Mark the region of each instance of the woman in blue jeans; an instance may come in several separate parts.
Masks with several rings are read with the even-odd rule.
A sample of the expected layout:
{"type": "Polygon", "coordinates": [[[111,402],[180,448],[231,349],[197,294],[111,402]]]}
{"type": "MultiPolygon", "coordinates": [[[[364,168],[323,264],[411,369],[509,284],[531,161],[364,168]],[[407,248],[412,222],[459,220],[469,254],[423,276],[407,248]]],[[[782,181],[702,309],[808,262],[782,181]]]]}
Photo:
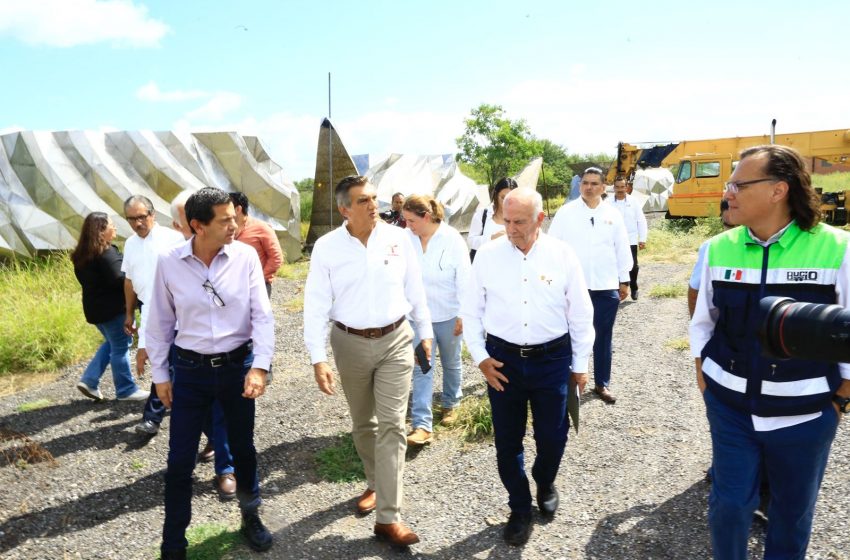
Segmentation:
{"type": "Polygon", "coordinates": [[[78,243],[70,257],[73,263],[75,274],[82,288],[82,299],[84,314],[87,322],[95,325],[105,339],[87,367],[77,386],[81,393],[96,401],[104,400],[98,385],[107,365],[111,365],[116,394],[119,400],[146,400],[150,392],[140,390],[133,379],[129,362],[129,348],[133,339],[124,332],[125,305],[124,294],[124,275],[121,271],[122,255],[112,243],[117,231],[110,218],[104,212],[93,212],[85,218],[78,243]]]}
{"type": "MultiPolygon", "coordinates": [[[[416,251],[419,256],[428,305],[431,315],[435,341],[438,348],[443,371],[442,412],[442,425],[451,425],[456,416],[455,409],[461,398],[461,360],[462,322],[458,316],[460,308],[459,291],[467,283],[471,268],[467,246],[462,237],[454,228],[442,222],[444,215],[443,206],[431,196],[413,195],[405,200],[402,211],[416,251]]],[[[412,407],[412,430],[407,439],[409,445],[420,446],[432,441],[433,423],[432,413],[433,367],[424,375],[419,365],[414,365],[412,407]]],[[[419,344],[418,333],[414,340],[414,346],[419,344]]],[[[434,365],[435,351],[431,359],[434,365]]]]}

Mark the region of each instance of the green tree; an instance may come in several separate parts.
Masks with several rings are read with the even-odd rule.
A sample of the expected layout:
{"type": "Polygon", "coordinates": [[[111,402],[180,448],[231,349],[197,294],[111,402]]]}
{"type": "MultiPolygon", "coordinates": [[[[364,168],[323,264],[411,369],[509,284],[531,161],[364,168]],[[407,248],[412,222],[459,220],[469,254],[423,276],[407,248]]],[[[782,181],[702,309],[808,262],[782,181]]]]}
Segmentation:
{"type": "Polygon", "coordinates": [[[294,181],[294,185],[299,192],[312,192],[314,188],[314,178],[305,178],[303,179],[294,181]]]}
{"type": "Polygon", "coordinates": [[[547,139],[537,140],[537,148],[536,153],[543,157],[543,168],[538,180],[538,191],[545,196],[548,194],[551,198],[565,193],[573,174],[569,164],[573,162],[576,156],[570,156],[563,147],[547,139]],[[544,178],[546,187],[544,190],[544,178]]]}
{"type": "Polygon", "coordinates": [[[457,156],[457,160],[471,165],[475,169],[485,175],[491,185],[500,178],[517,173],[537,153],[538,143],[531,134],[527,124],[523,119],[513,120],[506,118],[503,108],[498,105],[482,104],[471,111],[470,118],[464,120],[465,130],[462,136],[455,140],[460,151],[457,156]]]}

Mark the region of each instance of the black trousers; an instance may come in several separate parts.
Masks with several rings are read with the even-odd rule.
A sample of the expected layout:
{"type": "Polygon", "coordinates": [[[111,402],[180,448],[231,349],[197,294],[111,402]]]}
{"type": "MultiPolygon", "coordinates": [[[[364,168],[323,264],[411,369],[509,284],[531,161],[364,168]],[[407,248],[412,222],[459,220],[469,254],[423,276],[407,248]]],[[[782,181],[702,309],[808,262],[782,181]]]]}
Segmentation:
{"type": "Polygon", "coordinates": [[[637,292],[638,288],[637,278],[639,269],[638,260],[638,245],[631,245],[630,247],[633,260],[633,267],[630,271],[630,290],[632,295],[637,292]]]}

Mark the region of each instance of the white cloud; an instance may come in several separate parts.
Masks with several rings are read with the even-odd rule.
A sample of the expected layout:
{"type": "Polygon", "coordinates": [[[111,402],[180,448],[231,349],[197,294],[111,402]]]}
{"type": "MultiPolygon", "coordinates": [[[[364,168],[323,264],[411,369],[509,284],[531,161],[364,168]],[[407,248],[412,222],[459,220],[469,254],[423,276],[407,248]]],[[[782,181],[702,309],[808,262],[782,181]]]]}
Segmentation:
{"type": "Polygon", "coordinates": [[[211,94],[209,100],[202,106],[186,114],[186,118],[190,120],[210,120],[214,121],[221,120],[227,114],[239,108],[242,103],[242,97],[238,94],[231,92],[222,91],[211,94]]]}
{"type": "Polygon", "coordinates": [[[155,47],[170,30],[165,23],[149,17],[147,7],[130,0],[0,0],[0,35],[9,35],[31,45],[45,45],[57,47],[69,47],[107,42],[120,46],[139,47],[155,47]]]}
{"type": "Polygon", "coordinates": [[[178,90],[167,92],[161,91],[156,83],[152,81],[139,88],[136,92],[137,99],[154,102],[175,102],[205,98],[210,96],[210,93],[199,90],[178,90]]]}

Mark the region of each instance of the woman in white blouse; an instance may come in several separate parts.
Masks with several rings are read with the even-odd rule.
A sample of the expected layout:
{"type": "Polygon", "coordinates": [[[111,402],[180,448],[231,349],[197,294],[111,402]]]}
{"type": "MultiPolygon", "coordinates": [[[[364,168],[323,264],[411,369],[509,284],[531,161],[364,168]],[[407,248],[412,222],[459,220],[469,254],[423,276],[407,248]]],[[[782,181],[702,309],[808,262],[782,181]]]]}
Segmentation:
{"type": "Polygon", "coordinates": [[[488,241],[495,239],[505,234],[504,221],[502,217],[502,202],[509,191],[517,188],[516,180],[509,178],[503,178],[494,186],[491,198],[493,202],[489,207],[479,208],[474,214],[471,222],[467,240],[471,254],[474,258],[474,252],[482,245],[488,241]]]}
{"type": "MultiPolygon", "coordinates": [[[[455,409],[461,399],[461,358],[462,324],[459,314],[460,307],[459,292],[468,281],[471,267],[467,248],[460,233],[443,222],[444,212],[442,205],[431,196],[413,195],[405,200],[402,211],[416,251],[420,260],[428,307],[430,311],[436,346],[439,351],[443,372],[442,411],[442,425],[450,425],[456,418],[455,409]]],[[[432,368],[424,375],[419,365],[414,365],[411,414],[413,431],[408,435],[408,445],[422,445],[432,441],[433,424],[432,407],[434,351],[431,358],[432,368]]],[[[419,342],[418,333],[414,340],[414,348],[419,342]]]]}

